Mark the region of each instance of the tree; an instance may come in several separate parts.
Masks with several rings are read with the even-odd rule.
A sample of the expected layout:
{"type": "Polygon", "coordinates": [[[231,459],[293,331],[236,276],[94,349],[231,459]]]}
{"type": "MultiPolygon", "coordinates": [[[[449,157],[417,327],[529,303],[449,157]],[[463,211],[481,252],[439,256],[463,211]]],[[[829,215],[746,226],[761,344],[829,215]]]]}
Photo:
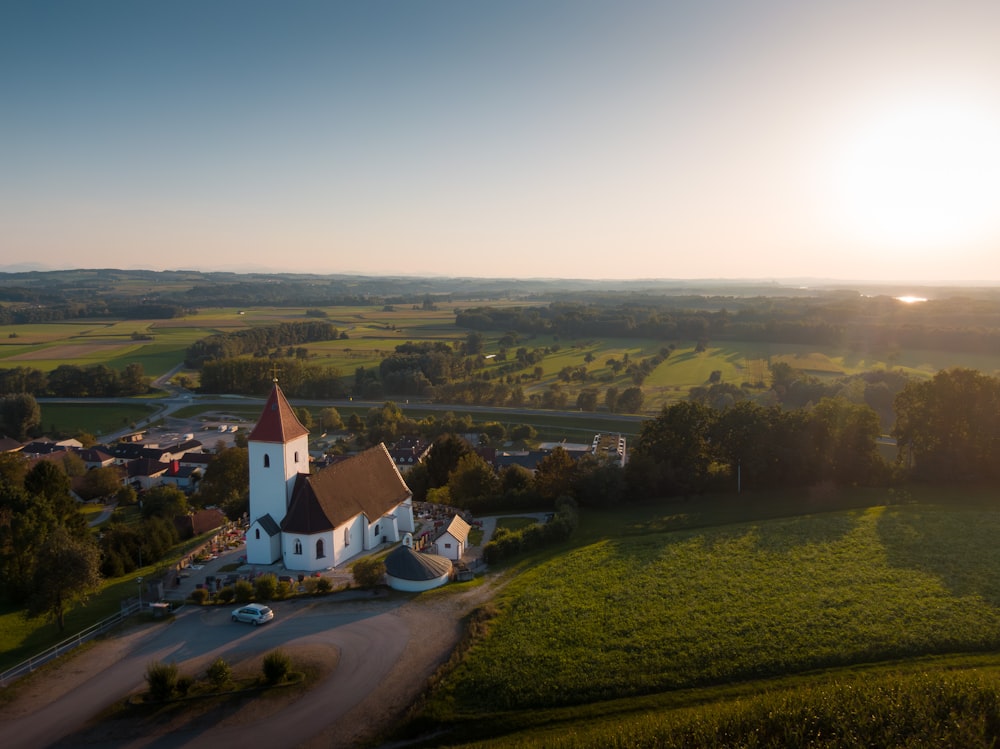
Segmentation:
{"type": "Polygon", "coordinates": [[[224,449],[207,465],[204,476],[198,486],[197,498],[199,503],[206,506],[213,505],[219,506],[231,520],[238,519],[248,508],[249,484],[249,466],[248,449],[233,447],[224,449]]]}
{"type": "Polygon", "coordinates": [[[23,486],[25,476],[27,472],[28,464],[23,455],[18,452],[9,452],[7,453],[0,453],[0,480],[8,482],[11,486],[23,486]]]}
{"type": "Polygon", "coordinates": [[[0,397],[0,431],[17,440],[23,442],[37,430],[41,423],[41,410],[35,398],[27,393],[17,393],[0,397]]]}
{"type": "Polygon", "coordinates": [[[99,570],[100,554],[94,542],[88,538],[75,538],[63,528],[56,528],[41,547],[33,583],[33,593],[29,601],[29,610],[33,615],[46,614],[56,623],[61,633],[65,627],[64,617],[68,608],[76,604],[83,604],[102,584],[99,570]]]}
{"type": "Polygon", "coordinates": [[[667,496],[700,492],[706,488],[712,459],[710,444],[710,432],[716,413],[704,405],[692,402],[680,402],[664,408],[655,419],[643,422],[629,465],[629,473],[634,484],[642,487],[641,492],[655,496],[667,496]]]}
{"type": "Polygon", "coordinates": [[[641,411],[644,398],[641,388],[637,387],[629,387],[622,392],[618,397],[617,402],[617,411],[623,413],[638,413],[641,411]]]}
{"type": "Polygon", "coordinates": [[[591,388],[584,388],[578,395],[576,404],[579,409],[585,411],[596,411],[598,400],[598,390],[591,388]]]}
{"type": "Polygon", "coordinates": [[[62,463],[63,469],[67,476],[76,477],[84,476],[87,471],[86,465],[78,453],[73,451],[65,451],[62,457],[62,463]]]}
{"type": "Polygon", "coordinates": [[[543,498],[553,501],[559,497],[571,493],[575,470],[575,463],[567,451],[557,446],[552,452],[542,458],[536,466],[534,481],[535,488],[543,498]]]}
{"type": "Polygon", "coordinates": [[[81,430],[76,432],[73,438],[80,442],[83,448],[90,448],[97,444],[98,440],[93,434],[81,430]]]}
{"type": "Polygon", "coordinates": [[[626,484],[624,471],[616,461],[598,458],[592,455],[585,455],[577,462],[572,481],[572,492],[581,505],[593,507],[612,507],[622,503],[626,495],[626,484]]]}
{"type": "Polygon", "coordinates": [[[605,404],[609,412],[616,413],[618,408],[618,404],[619,392],[617,387],[612,386],[607,389],[605,396],[605,404]]]}
{"type": "Polygon", "coordinates": [[[134,362],[127,365],[120,376],[120,387],[123,395],[140,395],[148,393],[150,380],[145,375],[143,365],[137,362],[134,362]]]}
{"type": "Polygon", "coordinates": [[[394,440],[398,436],[399,425],[404,419],[403,412],[397,404],[391,401],[387,401],[380,407],[374,407],[369,410],[366,416],[366,425],[369,443],[373,445],[394,440]]]}
{"type": "Polygon", "coordinates": [[[461,457],[456,467],[451,473],[448,483],[449,492],[453,503],[458,506],[465,507],[470,507],[489,499],[499,493],[500,482],[492,466],[476,453],[470,452],[461,457]]]}
{"type": "Polygon", "coordinates": [[[452,471],[457,467],[461,458],[472,451],[465,441],[453,434],[443,434],[433,442],[425,462],[428,476],[428,489],[436,488],[447,485],[452,471]]]}
{"type": "Polygon", "coordinates": [[[830,441],[827,463],[830,471],[829,477],[842,484],[869,485],[878,477],[882,463],[877,447],[877,439],[880,433],[878,416],[870,407],[849,402],[843,399],[823,398],[813,411],[813,415],[825,425],[830,441]]]}
{"type": "Polygon", "coordinates": [[[534,484],[534,477],[532,471],[522,466],[515,463],[507,466],[500,472],[501,490],[506,494],[511,494],[525,492],[533,490],[534,484]]]}
{"type": "Polygon", "coordinates": [[[299,421],[307,430],[311,428],[313,424],[313,419],[310,410],[304,406],[299,408],[295,409],[295,414],[299,421]]]}
{"type": "Polygon", "coordinates": [[[59,525],[51,504],[43,497],[33,497],[20,486],[7,481],[0,481],[0,585],[7,597],[17,603],[25,602],[32,589],[35,571],[40,551],[52,529],[59,525]]]}
{"type": "Polygon", "coordinates": [[[894,403],[897,418],[893,433],[898,441],[901,457],[912,464],[914,473],[919,478],[939,480],[973,480],[1000,476],[1000,463],[995,459],[1000,443],[1000,380],[972,370],[957,368],[937,373],[930,381],[908,383],[896,397],[894,403]]]}
{"type": "Polygon", "coordinates": [[[466,337],[464,348],[464,353],[469,356],[478,354],[482,352],[484,343],[484,338],[481,333],[474,331],[470,331],[466,337]]]}
{"type": "Polygon", "coordinates": [[[182,490],[172,486],[158,486],[147,491],[141,498],[142,514],[144,518],[158,517],[170,520],[178,516],[182,516],[188,514],[188,501],[182,490]]]}
{"type": "Polygon", "coordinates": [[[79,510],[78,504],[71,494],[71,481],[60,465],[50,460],[42,460],[29,470],[25,476],[24,487],[27,492],[38,500],[43,498],[55,515],[56,523],[69,529],[78,536],[86,532],[86,522],[79,510]]]}
{"type": "Polygon", "coordinates": [[[114,466],[102,466],[93,468],[85,473],[81,482],[79,492],[84,499],[90,500],[115,496],[123,488],[122,481],[118,468],[114,466]]]}
{"type": "Polygon", "coordinates": [[[337,409],[333,407],[327,407],[320,410],[319,415],[319,422],[321,431],[334,430],[334,431],[342,429],[344,425],[342,418],[337,409]]]}
{"type": "Polygon", "coordinates": [[[523,442],[535,439],[537,436],[537,430],[530,425],[524,424],[518,424],[511,428],[509,432],[510,439],[519,442],[523,442]]]}

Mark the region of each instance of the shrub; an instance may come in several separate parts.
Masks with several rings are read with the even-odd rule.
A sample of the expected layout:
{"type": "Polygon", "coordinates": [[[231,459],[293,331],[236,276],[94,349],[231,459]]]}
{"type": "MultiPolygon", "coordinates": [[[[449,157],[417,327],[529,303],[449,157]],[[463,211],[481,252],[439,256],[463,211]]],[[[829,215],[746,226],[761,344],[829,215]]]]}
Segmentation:
{"type": "Polygon", "coordinates": [[[148,665],[145,676],[149,690],[150,697],[154,700],[162,701],[170,698],[177,687],[178,671],[176,664],[159,662],[153,662],[148,665]]]}
{"type": "Polygon", "coordinates": [[[257,601],[268,601],[276,598],[278,590],[278,582],[276,576],[272,574],[266,574],[260,576],[255,580],[254,587],[255,596],[257,601]]]}
{"type": "Polygon", "coordinates": [[[207,589],[201,588],[197,588],[191,592],[189,599],[194,603],[198,605],[203,605],[209,600],[209,593],[207,589]]]}
{"type": "Polygon", "coordinates": [[[219,689],[223,688],[230,682],[232,674],[231,667],[223,658],[219,657],[210,665],[207,671],[207,675],[213,686],[219,689]]]}
{"type": "Polygon", "coordinates": [[[579,523],[578,509],[575,500],[569,497],[560,497],[555,504],[556,513],[550,521],[542,525],[531,525],[514,532],[502,527],[497,529],[493,537],[484,547],[484,560],[489,564],[495,564],[511,558],[520,553],[534,551],[547,545],[565,541],[573,534],[579,523]]]}
{"type": "Polygon", "coordinates": [[[194,678],[187,675],[182,675],[177,678],[175,689],[178,695],[182,696],[186,696],[194,684],[194,678]]]}
{"type": "Polygon", "coordinates": [[[332,582],[328,578],[322,577],[317,580],[316,586],[316,593],[328,593],[332,591],[332,582]]]}
{"type": "Polygon", "coordinates": [[[385,573],[385,565],[382,560],[369,557],[358,560],[353,566],[352,571],[355,581],[360,586],[366,588],[372,588],[382,583],[385,573]]]}
{"type": "Polygon", "coordinates": [[[217,601],[224,603],[231,603],[235,598],[236,593],[233,586],[226,586],[221,588],[216,595],[217,601]]]}
{"type": "Polygon", "coordinates": [[[262,667],[264,680],[268,684],[272,685],[277,684],[286,678],[291,668],[291,661],[288,655],[279,650],[275,650],[267,654],[264,659],[262,667]]]}
{"type": "Polygon", "coordinates": [[[238,603],[248,603],[253,599],[254,591],[254,586],[246,580],[238,580],[234,587],[235,598],[238,603]]]}

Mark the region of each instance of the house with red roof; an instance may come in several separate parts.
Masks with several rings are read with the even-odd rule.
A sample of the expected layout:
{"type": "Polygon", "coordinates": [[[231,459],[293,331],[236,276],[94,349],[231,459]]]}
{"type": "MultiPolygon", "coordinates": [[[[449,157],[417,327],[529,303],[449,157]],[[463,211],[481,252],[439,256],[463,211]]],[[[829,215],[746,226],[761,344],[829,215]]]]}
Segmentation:
{"type": "Polygon", "coordinates": [[[280,561],[290,571],[315,571],[332,567],[383,543],[398,542],[404,533],[414,531],[412,495],[385,446],[381,444],[347,460],[333,464],[315,473],[310,473],[308,450],[308,431],[299,421],[276,381],[260,418],[248,437],[250,526],[246,534],[247,560],[250,564],[270,564],[280,561]]]}

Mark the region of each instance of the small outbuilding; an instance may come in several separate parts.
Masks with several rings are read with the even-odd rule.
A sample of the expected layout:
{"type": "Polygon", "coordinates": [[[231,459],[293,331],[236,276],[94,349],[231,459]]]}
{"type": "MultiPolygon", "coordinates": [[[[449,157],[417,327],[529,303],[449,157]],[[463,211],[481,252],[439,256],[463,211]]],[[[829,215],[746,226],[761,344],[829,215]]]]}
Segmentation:
{"type": "Polygon", "coordinates": [[[385,557],[386,581],[392,589],[409,592],[420,592],[442,586],[449,581],[452,573],[452,562],[444,557],[433,554],[417,552],[408,545],[402,544],[385,557]]]}
{"type": "Polygon", "coordinates": [[[436,549],[439,554],[454,561],[460,561],[468,547],[469,535],[471,528],[469,524],[459,516],[455,515],[444,532],[436,541],[436,549]]]}

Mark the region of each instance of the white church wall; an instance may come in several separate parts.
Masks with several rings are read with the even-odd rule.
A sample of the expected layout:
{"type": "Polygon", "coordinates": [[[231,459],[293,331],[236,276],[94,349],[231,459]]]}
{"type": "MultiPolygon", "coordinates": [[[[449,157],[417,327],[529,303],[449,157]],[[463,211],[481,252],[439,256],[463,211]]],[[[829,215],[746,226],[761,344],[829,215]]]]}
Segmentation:
{"type": "Polygon", "coordinates": [[[366,529],[366,538],[365,549],[373,549],[385,542],[390,542],[394,543],[399,541],[399,533],[395,515],[387,514],[378,519],[375,523],[370,523],[366,529]]]}
{"type": "Polygon", "coordinates": [[[286,444],[252,441],[248,443],[248,459],[250,470],[250,506],[252,518],[258,518],[268,513],[280,525],[287,511],[288,502],[295,479],[299,472],[308,473],[308,437],[304,435],[286,444]]]}
{"type": "Polygon", "coordinates": [[[397,526],[400,533],[414,533],[416,529],[413,512],[412,503],[412,498],[408,498],[395,509],[393,513],[396,517],[397,526]]]}
{"type": "Polygon", "coordinates": [[[367,523],[364,514],[359,514],[346,523],[333,530],[333,539],[335,564],[340,564],[344,561],[362,552],[365,548],[365,538],[367,531],[367,523]]]}
{"type": "Polygon", "coordinates": [[[246,533],[246,541],[247,563],[266,565],[278,560],[281,554],[280,543],[280,534],[270,537],[258,522],[253,522],[246,533]]]}
{"type": "Polygon", "coordinates": [[[313,572],[329,568],[335,565],[335,548],[333,531],[309,535],[298,535],[288,534],[284,536],[282,556],[284,565],[288,570],[313,572]]]}

